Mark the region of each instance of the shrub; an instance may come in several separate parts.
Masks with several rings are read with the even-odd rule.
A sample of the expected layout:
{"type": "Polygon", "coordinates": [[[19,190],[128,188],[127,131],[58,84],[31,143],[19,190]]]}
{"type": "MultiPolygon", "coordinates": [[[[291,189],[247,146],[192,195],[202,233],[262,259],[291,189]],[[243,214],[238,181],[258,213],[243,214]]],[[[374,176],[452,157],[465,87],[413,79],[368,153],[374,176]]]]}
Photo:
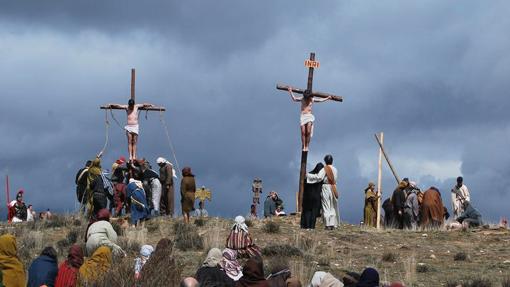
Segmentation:
{"type": "Polygon", "coordinates": [[[431,268],[427,265],[423,263],[419,263],[416,267],[416,272],[421,273],[426,273],[431,271],[431,268]]]}
{"type": "Polygon", "coordinates": [[[118,244],[126,253],[134,254],[132,255],[138,256],[138,255],[140,251],[141,245],[138,241],[134,240],[130,240],[126,238],[123,237],[118,240],[118,244]]]}
{"type": "Polygon", "coordinates": [[[159,230],[159,223],[155,221],[148,221],[145,226],[146,227],[148,232],[151,233],[153,233],[159,230]]]}
{"type": "Polygon", "coordinates": [[[468,287],[491,287],[493,286],[492,282],[487,279],[481,278],[477,278],[472,280],[467,284],[464,286],[468,287]]]}
{"type": "Polygon", "coordinates": [[[266,222],[263,228],[264,232],[269,233],[278,233],[280,229],[280,227],[278,223],[271,221],[267,221],[269,222],[266,222]]]}
{"type": "Polygon", "coordinates": [[[508,278],[503,279],[502,283],[502,287],[510,287],[510,277],[506,277],[508,278]]]}
{"type": "Polygon", "coordinates": [[[53,215],[51,219],[43,221],[44,222],[43,225],[44,228],[58,228],[65,227],[66,225],[66,217],[61,215],[53,215]]]}
{"type": "Polygon", "coordinates": [[[205,226],[206,223],[206,219],[201,217],[197,218],[194,220],[194,224],[198,227],[202,227],[205,226]]]}
{"type": "Polygon", "coordinates": [[[118,236],[123,236],[124,234],[124,230],[118,222],[113,222],[111,223],[114,230],[116,232],[118,236]]]}
{"type": "Polygon", "coordinates": [[[246,218],[245,223],[249,228],[254,226],[254,224],[252,220],[251,219],[247,219],[246,218]]]}
{"type": "Polygon", "coordinates": [[[289,257],[296,256],[301,257],[303,256],[303,252],[299,249],[293,246],[286,244],[284,245],[271,245],[267,246],[262,249],[262,254],[265,256],[276,256],[289,257]]]}
{"type": "Polygon", "coordinates": [[[183,251],[192,250],[203,250],[204,245],[203,239],[198,234],[196,226],[190,225],[183,222],[177,222],[174,226],[174,232],[176,236],[175,239],[175,246],[179,249],[183,251]]]}
{"type": "Polygon", "coordinates": [[[382,261],[387,262],[396,262],[397,260],[397,255],[395,253],[391,252],[385,252],[382,257],[382,261]]]}
{"type": "Polygon", "coordinates": [[[468,259],[468,255],[464,252],[459,252],[454,255],[454,260],[457,261],[466,261],[468,259]]]}

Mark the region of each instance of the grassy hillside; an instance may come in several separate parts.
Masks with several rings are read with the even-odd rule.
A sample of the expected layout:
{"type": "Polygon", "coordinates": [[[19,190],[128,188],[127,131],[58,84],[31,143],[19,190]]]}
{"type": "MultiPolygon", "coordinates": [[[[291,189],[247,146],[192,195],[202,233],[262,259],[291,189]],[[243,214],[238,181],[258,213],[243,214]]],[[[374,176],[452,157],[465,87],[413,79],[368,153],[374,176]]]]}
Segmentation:
{"type": "MultiPolygon", "coordinates": [[[[472,285],[476,286],[501,286],[506,279],[510,287],[510,231],[505,229],[492,230],[480,229],[465,231],[409,231],[387,230],[380,231],[346,224],[333,231],[325,231],[321,224],[316,231],[300,230],[298,217],[277,218],[272,221],[259,221],[249,222],[251,234],[255,241],[263,250],[266,269],[276,264],[289,264],[292,272],[300,278],[303,283],[308,283],[313,273],[318,270],[328,271],[341,278],[347,271],[361,272],[367,266],[375,267],[379,272],[383,281],[403,281],[408,286],[454,286],[461,281],[465,283],[480,280],[494,285],[472,285]]],[[[120,234],[119,243],[128,253],[128,257],[121,260],[115,265],[116,271],[123,283],[115,284],[130,284],[133,259],[137,254],[141,244],[156,244],[161,237],[169,237],[175,242],[174,252],[179,268],[176,276],[184,276],[193,275],[210,247],[223,247],[231,225],[231,220],[216,218],[197,220],[190,226],[181,225],[181,220],[162,217],[145,223],[145,227],[131,228],[121,220],[113,224],[120,234]]],[[[69,245],[75,242],[82,243],[86,223],[72,216],[58,216],[53,221],[12,225],[0,224],[0,233],[11,233],[17,235],[19,255],[27,267],[45,246],[52,245],[59,251],[60,261],[65,258],[69,245]]]]}

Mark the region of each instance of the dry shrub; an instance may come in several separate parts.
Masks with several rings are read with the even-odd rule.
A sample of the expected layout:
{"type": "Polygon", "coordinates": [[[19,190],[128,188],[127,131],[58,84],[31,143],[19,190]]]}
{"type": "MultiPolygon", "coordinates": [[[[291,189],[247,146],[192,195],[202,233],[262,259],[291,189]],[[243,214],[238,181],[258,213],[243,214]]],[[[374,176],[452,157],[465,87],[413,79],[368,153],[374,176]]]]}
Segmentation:
{"type": "Polygon", "coordinates": [[[206,225],[207,221],[205,218],[201,217],[194,219],[194,224],[198,227],[202,227],[206,225]]]}
{"type": "Polygon", "coordinates": [[[159,222],[153,221],[155,220],[151,220],[146,222],[145,226],[147,229],[148,233],[156,233],[154,232],[159,231],[159,226],[160,226],[159,222]]]}
{"type": "Polygon", "coordinates": [[[290,262],[290,268],[292,275],[297,277],[303,285],[303,286],[307,286],[306,284],[311,281],[311,279],[316,271],[317,266],[311,262],[313,261],[311,260],[307,260],[301,259],[303,260],[294,260],[290,262]]]}
{"type": "Polygon", "coordinates": [[[250,228],[254,226],[254,224],[252,220],[251,219],[247,219],[246,218],[245,223],[247,226],[248,227],[250,228]]]}
{"type": "Polygon", "coordinates": [[[224,238],[221,237],[221,233],[219,232],[223,229],[216,225],[217,226],[211,226],[207,227],[206,231],[203,235],[203,245],[205,250],[207,251],[214,247],[218,248],[224,245],[224,238]]]}
{"type": "Polygon", "coordinates": [[[416,266],[416,272],[421,273],[426,273],[431,271],[431,269],[429,265],[422,263],[421,263],[416,266]]]}
{"type": "Polygon", "coordinates": [[[279,224],[273,221],[267,221],[264,226],[263,229],[264,232],[269,233],[278,233],[280,231],[280,227],[279,224]]]}
{"type": "Polygon", "coordinates": [[[113,222],[111,223],[114,230],[117,234],[119,236],[123,236],[124,234],[124,230],[121,225],[117,222],[113,222]]]}
{"type": "Polygon", "coordinates": [[[382,261],[387,262],[395,262],[397,261],[397,257],[398,257],[395,253],[391,252],[385,252],[382,257],[382,261]]]}
{"type": "Polygon", "coordinates": [[[43,228],[61,228],[66,226],[68,218],[66,216],[62,215],[52,215],[51,219],[45,220],[43,222],[43,228]]]}
{"type": "Polygon", "coordinates": [[[204,248],[204,244],[203,240],[199,235],[196,227],[190,224],[186,224],[183,222],[177,222],[174,226],[175,240],[175,246],[179,249],[183,251],[192,250],[201,250],[204,248]]]}
{"type": "Polygon", "coordinates": [[[296,247],[286,244],[282,245],[269,245],[263,248],[261,253],[265,256],[272,256],[291,257],[303,257],[303,252],[299,249],[296,247]]]}
{"type": "Polygon", "coordinates": [[[123,260],[115,264],[113,264],[109,271],[105,275],[102,280],[99,281],[95,286],[101,287],[120,286],[135,286],[134,273],[134,260],[131,258],[123,258],[123,260]]]}
{"type": "Polygon", "coordinates": [[[468,284],[464,285],[467,287],[492,287],[493,285],[491,281],[487,279],[483,278],[477,278],[470,280],[468,284]]]}
{"type": "Polygon", "coordinates": [[[503,279],[501,284],[502,286],[503,287],[510,287],[510,277],[505,278],[503,279]]]}
{"type": "Polygon", "coordinates": [[[454,260],[457,261],[464,261],[468,260],[468,255],[464,252],[459,252],[454,255],[454,260]]]}

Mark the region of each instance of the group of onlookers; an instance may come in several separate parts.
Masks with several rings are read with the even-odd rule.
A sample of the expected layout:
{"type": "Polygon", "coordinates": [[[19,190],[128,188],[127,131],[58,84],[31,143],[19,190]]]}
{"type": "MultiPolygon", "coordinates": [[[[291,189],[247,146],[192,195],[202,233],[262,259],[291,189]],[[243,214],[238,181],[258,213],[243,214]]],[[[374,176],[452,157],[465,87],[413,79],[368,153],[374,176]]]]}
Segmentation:
{"type": "MultiPolygon", "coordinates": [[[[87,162],[85,167],[78,171],[75,178],[77,198],[81,205],[81,211],[90,219],[100,210],[106,208],[113,212],[115,216],[130,213],[130,218],[133,225],[154,216],[165,215],[174,216],[174,179],[177,175],[173,166],[169,161],[162,157],[157,158],[156,162],[159,167],[159,172],[154,170],[148,160],[142,158],[126,162],[125,158],[121,157],[114,162],[110,173],[101,169],[101,159],[98,157],[93,160],[87,162]]],[[[189,166],[182,169],[181,187],[180,185],[182,212],[185,222],[189,222],[190,213],[195,210],[194,206],[196,186],[194,176],[189,166]]]]}
{"type": "Polygon", "coordinates": [[[26,204],[23,198],[24,194],[24,190],[21,189],[17,192],[15,200],[11,201],[8,205],[8,222],[11,223],[28,222],[32,222],[37,219],[42,220],[48,220],[52,219],[52,215],[50,209],[48,209],[44,212],[40,212],[38,217],[36,211],[33,210],[32,204],[26,204]]]}

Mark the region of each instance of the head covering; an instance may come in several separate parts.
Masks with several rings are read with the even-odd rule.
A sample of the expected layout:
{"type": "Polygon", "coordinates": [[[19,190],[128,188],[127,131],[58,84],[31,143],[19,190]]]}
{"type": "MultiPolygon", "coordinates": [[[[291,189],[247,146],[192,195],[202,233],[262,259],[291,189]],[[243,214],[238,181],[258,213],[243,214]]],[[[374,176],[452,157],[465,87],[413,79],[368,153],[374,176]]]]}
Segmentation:
{"type": "Polygon", "coordinates": [[[316,271],[313,276],[310,284],[309,287],[319,287],[323,279],[326,274],[326,272],[320,271],[316,271]]]}
{"type": "Polygon", "coordinates": [[[243,270],[243,277],[240,278],[236,286],[249,287],[251,286],[256,287],[269,287],[268,282],[264,279],[263,264],[262,259],[257,257],[253,257],[248,259],[245,264],[243,270]]]}
{"type": "Polygon", "coordinates": [[[248,232],[248,227],[245,223],[245,219],[244,217],[239,215],[235,217],[235,222],[233,226],[232,225],[232,230],[233,230],[237,231],[242,230],[246,232],[248,232]]]}
{"type": "Polygon", "coordinates": [[[167,286],[178,286],[178,282],[173,282],[176,278],[180,278],[180,276],[175,276],[175,273],[178,267],[176,266],[175,261],[172,254],[172,250],[173,244],[171,240],[167,238],[162,238],[157,244],[154,251],[143,267],[141,271],[141,281],[144,286],[156,286],[156,284],[150,284],[155,282],[150,281],[158,279],[161,280],[166,280],[167,286]],[[162,265],[166,267],[165,272],[161,272],[162,265]]]}
{"type": "Polygon", "coordinates": [[[212,248],[208,253],[206,258],[204,262],[203,261],[203,266],[210,267],[217,267],[220,262],[222,258],[222,253],[220,249],[216,248],[212,248]]]}
{"type": "Polygon", "coordinates": [[[151,245],[143,245],[140,250],[140,255],[148,258],[153,253],[154,249],[151,245]]]}
{"type": "Polygon", "coordinates": [[[341,281],[336,278],[331,274],[330,273],[326,273],[322,279],[321,284],[320,283],[319,287],[343,287],[344,285],[341,281]]]}
{"type": "Polygon", "coordinates": [[[370,189],[374,188],[375,186],[376,185],[372,182],[369,182],[368,186],[367,187],[366,189],[365,187],[365,192],[369,190],[370,189]]]}
{"type": "Polygon", "coordinates": [[[120,156],[119,159],[116,160],[116,163],[120,165],[126,162],[125,158],[124,156],[120,156]]]}
{"type": "Polygon", "coordinates": [[[22,199],[24,191],[25,190],[21,189],[17,192],[16,199],[17,200],[21,197],[22,199]]]}
{"type": "Polygon", "coordinates": [[[26,283],[25,279],[26,277],[24,267],[18,258],[17,255],[16,239],[13,235],[9,234],[4,235],[0,236],[0,271],[3,276],[3,282],[5,286],[21,287],[25,287],[26,283]]]}
{"type": "Polygon", "coordinates": [[[95,158],[92,162],[91,166],[90,166],[88,171],[89,173],[89,175],[96,176],[102,175],[101,174],[101,161],[99,158],[95,158]]]}
{"type": "Polygon", "coordinates": [[[104,208],[98,211],[96,215],[96,220],[99,221],[103,220],[105,221],[109,221],[111,215],[108,209],[104,208]]]}
{"type": "Polygon", "coordinates": [[[375,269],[371,268],[366,268],[362,273],[360,277],[360,279],[356,286],[357,287],[378,287],[379,285],[379,274],[375,269]]]}
{"type": "Polygon", "coordinates": [[[237,253],[236,251],[232,249],[227,248],[223,250],[222,256],[223,256],[220,262],[220,267],[224,270],[227,275],[235,281],[237,281],[243,276],[242,269],[242,268],[237,260],[237,253]]]}
{"type": "Polygon", "coordinates": [[[70,247],[67,259],[68,264],[73,267],[76,268],[80,268],[84,261],[84,255],[83,250],[81,246],[77,244],[75,244],[70,247]]]}
{"type": "MultiPolygon", "coordinates": [[[[128,188],[130,188],[130,184],[132,183],[134,183],[135,184],[137,188],[143,189],[143,183],[140,181],[133,178],[130,178],[129,181],[128,188]]],[[[132,185],[131,184],[131,189],[135,188],[132,185]]]]}
{"type": "Polygon", "coordinates": [[[185,177],[185,176],[189,176],[193,177],[195,175],[193,175],[190,167],[184,167],[182,170],[182,176],[185,177]]]}
{"type": "Polygon", "coordinates": [[[79,269],[80,279],[84,281],[88,285],[93,285],[96,281],[100,279],[107,273],[111,266],[112,260],[112,253],[109,247],[104,246],[100,246],[93,254],[91,257],[87,259],[79,269]]]}
{"type": "Polygon", "coordinates": [[[165,158],[161,157],[159,157],[156,159],[156,163],[159,164],[166,163],[168,162],[165,158]]]}

